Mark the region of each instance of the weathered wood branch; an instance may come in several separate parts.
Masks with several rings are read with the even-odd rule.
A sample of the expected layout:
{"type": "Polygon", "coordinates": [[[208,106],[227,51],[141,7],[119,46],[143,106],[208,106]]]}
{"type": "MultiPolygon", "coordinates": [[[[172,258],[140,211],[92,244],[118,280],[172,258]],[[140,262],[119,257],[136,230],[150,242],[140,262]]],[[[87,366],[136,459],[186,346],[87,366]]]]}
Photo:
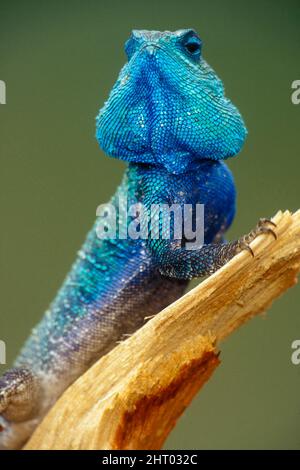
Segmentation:
{"type": "Polygon", "coordinates": [[[160,313],[141,329],[102,358],[81,377],[66,391],[50,411],[26,445],[25,449],[156,449],[160,448],[179,417],[219,363],[217,348],[221,340],[253,316],[267,309],[275,298],[295,284],[300,265],[300,210],[294,214],[278,212],[273,220],[277,223],[277,241],[270,235],[261,235],[251,245],[255,255],[254,259],[247,251],[242,252],[221,269],[183,297],[160,313]]]}

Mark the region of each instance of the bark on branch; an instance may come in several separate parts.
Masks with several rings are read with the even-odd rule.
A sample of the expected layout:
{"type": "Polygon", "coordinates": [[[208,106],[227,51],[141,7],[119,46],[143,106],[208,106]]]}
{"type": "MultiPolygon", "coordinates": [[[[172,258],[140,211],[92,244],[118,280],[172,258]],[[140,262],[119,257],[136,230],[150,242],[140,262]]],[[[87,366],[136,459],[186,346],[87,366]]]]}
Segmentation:
{"type": "Polygon", "coordinates": [[[274,300],[287,289],[295,284],[300,265],[300,210],[294,214],[278,212],[273,219],[277,225],[277,241],[270,235],[261,235],[251,245],[255,255],[254,259],[247,251],[242,252],[221,269],[194,289],[153,318],[141,329],[102,358],[81,377],[66,391],[50,411],[26,445],[25,449],[160,449],[178,418],[210,376],[219,363],[218,348],[220,341],[252,317],[266,310],[274,300]]]}

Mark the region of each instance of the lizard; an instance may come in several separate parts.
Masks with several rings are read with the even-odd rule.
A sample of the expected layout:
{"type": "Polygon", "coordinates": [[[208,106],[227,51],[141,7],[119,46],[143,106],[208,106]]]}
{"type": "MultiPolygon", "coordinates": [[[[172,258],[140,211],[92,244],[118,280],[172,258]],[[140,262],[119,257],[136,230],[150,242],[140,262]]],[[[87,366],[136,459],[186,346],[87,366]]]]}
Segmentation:
{"type": "MultiPolygon", "coordinates": [[[[194,29],[182,29],[174,32],[133,30],[125,45],[127,59],[107,100],[96,118],[96,138],[105,154],[125,161],[127,165],[122,181],[106,210],[98,216],[61,288],[40,322],[33,330],[12,367],[0,379],[0,449],[19,449],[28,439],[42,418],[67,387],[97,360],[112,349],[125,335],[130,335],[145,323],[145,319],[156,314],[183,294],[190,279],[210,275],[245,248],[253,255],[250,243],[259,233],[268,232],[275,234],[272,221],[263,218],[250,233],[232,242],[227,242],[223,237],[235,216],[236,192],[233,177],[224,160],[238,154],[245,141],[247,130],[240,112],[226,96],[222,81],[204,59],[202,53],[202,40],[194,29]],[[189,204],[194,214],[196,204],[204,204],[204,243],[196,249],[188,249],[186,237],[164,237],[162,223],[158,223],[158,230],[154,237],[121,237],[119,232],[130,223],[121,214],[129,205],[142,204],[148,212],[154,203],[170,205],[174,203],[181,208],[189,204]],[[115,209],[119,230],[116,236],[111,236],[111,207],[115,209]],[[107,237],[100,238],[97,230],[106,222],[107,237]]],[[[145,215],[141,219],[140,227],[152,227],[145,215]]]]}

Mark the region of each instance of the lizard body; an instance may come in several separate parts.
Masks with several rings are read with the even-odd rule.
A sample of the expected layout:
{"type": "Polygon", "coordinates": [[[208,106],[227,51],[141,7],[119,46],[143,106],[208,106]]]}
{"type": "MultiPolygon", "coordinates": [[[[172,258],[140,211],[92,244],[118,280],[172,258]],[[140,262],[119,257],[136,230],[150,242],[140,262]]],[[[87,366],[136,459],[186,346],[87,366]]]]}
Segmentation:
{"type": "Polygon", "coordinates": [[[155,204],[190,204],[193,208],[198,202],[205,205],[203,248],[187,251],[184,239],[176,240],[162,237],[162,227],[159,225],[159,236],[153,239],[109,237],[99,239],[97,229],[106,215],[97,219],[63,285],[41,321],[32,332],[11,369],[0,380],[0,448],[20,448],[50,407],[67,387],[100,357],[114,347],[124,334],[130,334],[143,325],[147,316],[153,315],[182,295],[189,279],[212,273],[242,249],[256,234],[231,243],[222,243],[223,234],[233,220],[235,209],[235,188],[231,173],[222,160],[237,154],[243,144],[246,134],[245,126],[239,112],[225,96],[222,82],[202,58],[200,38],[194,30],[181,30],[174,32],[134,31],[125,46],[128,58],[108,99],[97,118],[97,139],[106,154],[128,161],[128,166],[121,184],[109,204],[115,209],[118,227],[129,224],[122,217],[119,201],[127,200],[126,205],[143,204],[147,211],[155,204]]]}

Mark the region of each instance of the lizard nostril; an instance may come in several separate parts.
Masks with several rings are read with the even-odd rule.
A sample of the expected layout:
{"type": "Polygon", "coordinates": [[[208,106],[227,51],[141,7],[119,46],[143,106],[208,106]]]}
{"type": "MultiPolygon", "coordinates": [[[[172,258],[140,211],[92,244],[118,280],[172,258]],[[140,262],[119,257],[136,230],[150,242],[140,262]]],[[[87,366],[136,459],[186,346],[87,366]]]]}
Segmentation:
{"type": "Polygon", "coordinates": [[[154,55],[155,51],[155,47],[151,45],[152,46],[147,46],[146,51],[147,49],[147,51],[150,55],[154,55]]]}
{"type": "Polygon", "coordinates": [[[153,44],[148,44],[146,45],[145,45],[143,49],[151,56],[154,56],[156,52],[157,48],[157,46],[153,44]]]}

